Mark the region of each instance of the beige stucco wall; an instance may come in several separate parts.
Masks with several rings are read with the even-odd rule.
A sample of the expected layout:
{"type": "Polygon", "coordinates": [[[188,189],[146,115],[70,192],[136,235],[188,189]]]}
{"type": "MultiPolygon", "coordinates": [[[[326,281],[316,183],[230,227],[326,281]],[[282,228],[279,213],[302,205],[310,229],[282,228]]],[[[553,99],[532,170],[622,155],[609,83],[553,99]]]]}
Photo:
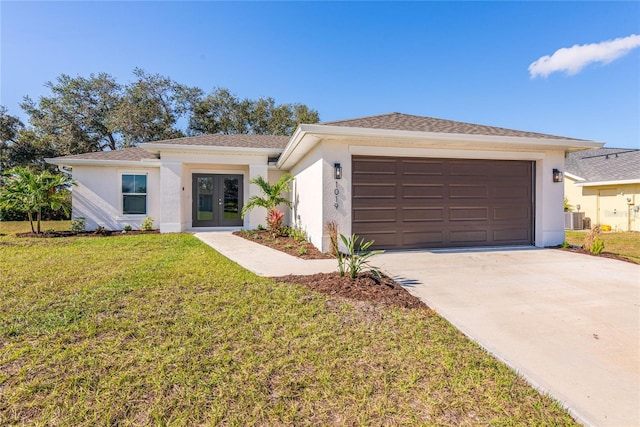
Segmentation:
{"type": "Polygon", "coordinates": [[[640,205],[640,184],[599,185],[595,186],[580,186],[579,182],[569,177],[565,177],[565,196],[574,211],[585,212],[585,217],[590,218],[592,227],[597,224],[611,226],[613,231],[640,231],[640,206],[637,212],[634,207],[640,205]]]}
{"type": "Polygon", "coordinates": [[[296,179],[294,215],[298,222],[308,233],[313,244],[325,252],[329,250],[329,238],[324,229],[324,224],[332,220],[337,221],[340,234],[351,235],[351,160],[353,155],[366,155],[420,157],[511,160],[526,160],[535,162],[535,228],[534,241],[536,246],[541,247],[558,245],[564,241],[563,199],[564,193],[562,184],[552,182],[552,172],[554,168],[562,170],[564,166],[564,154],[563,150],[529,151],[482,150],[470,148],[464,149],[417,148],[416,145],[396,143],[392,141],[378,142],[331,139],[323,139],[290,169],[296,179]],[[343,170],[343,177],[340,181],[333,178],[333,163],[340,163],[343,170]],[[334,206],[336,202],[336,187],[338,208],[334,206]]]}
{"type": "Polygon", "coordinates": [[[126,225],[130,225],[135,229],[140,228],[141,222],[146,216],[154,217],[154,227],[158,227],[161,221],[160,196],[160,171],[158,167],[111,167],[89,166],[74,166],[71,174],[78,184],[72,188],[72,218],[86,217],[88,231],[100,226],[110,230],[120,230],[126,225]],[[122,210],[121,174],[147,174],[147,215],[123,215],[122,210]]]}

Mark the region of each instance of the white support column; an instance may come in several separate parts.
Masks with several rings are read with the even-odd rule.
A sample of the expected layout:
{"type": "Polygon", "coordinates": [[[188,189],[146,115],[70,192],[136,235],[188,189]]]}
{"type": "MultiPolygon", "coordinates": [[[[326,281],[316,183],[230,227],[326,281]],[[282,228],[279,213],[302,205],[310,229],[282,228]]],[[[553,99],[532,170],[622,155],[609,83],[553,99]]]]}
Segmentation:
{"type": "Polygon", "coordinates": [[[553,169],[564,170],[564,152],[559,151],[557,152],[548,152],[545,158],[536,162],[536,198],[535,227],[536,231],[535,236],[535,246],[540,247],[554,246],[563,243],[565,237],[564,230],[563,202],[564,196],[564,182],[553,182],[553,169]]]}
{"type": "Polygon", "coordinates": [[[185,200],[182,179],[182,162],[162,162],[160,172],[160,201],[161,205],[160,232],[162,233],[179,232],[183,231],[182,204],[183,200],[185,200]]]}
{"type": "MultiPolygon", "coordinates": [[[[257,227],[261,224],[266,227],[265,217],[267,213],[265,208],[258,207],[253,209],[246,214],[244,218],[244,227],[248,229],[252,229],[257,227]]],[[[249,181],[258,176],[262,177],[266,180],[268,180],[268,164],[251,164],[249,167],[249,181]]],[[[260,189],[257,185],[247,182],[245,185],[245,190],[248,186],[249,191],[245,191],[246,196],[244,202],[246,203],[249,197],[255,195],[261,197],[263,195],[260,189]]]]}

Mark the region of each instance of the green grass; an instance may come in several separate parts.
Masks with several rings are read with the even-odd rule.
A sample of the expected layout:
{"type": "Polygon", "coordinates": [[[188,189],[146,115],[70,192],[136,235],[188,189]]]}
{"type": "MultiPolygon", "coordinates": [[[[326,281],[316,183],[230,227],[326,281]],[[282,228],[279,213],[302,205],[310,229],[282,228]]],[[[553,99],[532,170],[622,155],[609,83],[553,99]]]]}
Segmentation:
{"type": "MultiPolygon", "coordinates": [[[[0,235],[10,235],[23,232],[31,232],[29,222],[13,221],[0,221],[0,235]]],[[[59,221],[41,221],[41,231],[44,231],[52,229],[56,231],[66,231],[70,230],[70,221],[66,220],[59,221]]],[[[34,221],[34,228],[38,226],[34,221]]]]}
{"type": "MultiPolygon", "coordinates": [[[[637,263],[640,263],[640,233],[636,232],[601,232],[600,237],[605,243],[604,251],[625,257],[637,263]]],[[[565,231],[565,238],[568,243],[575,245],[582,246],[587,233],[583,231],[565,231]]]]}
{"type": "Polygon", "coordinates": [[[188,234],[51,239],[0,238],[0,425],[345,425],[575,425],[567,413],[548,397],[542,396],[502,363],[498,362],[430,310],[381,309],[358,303],[348,304],[302,288],[259,278],[233,263],[188,234]]]}

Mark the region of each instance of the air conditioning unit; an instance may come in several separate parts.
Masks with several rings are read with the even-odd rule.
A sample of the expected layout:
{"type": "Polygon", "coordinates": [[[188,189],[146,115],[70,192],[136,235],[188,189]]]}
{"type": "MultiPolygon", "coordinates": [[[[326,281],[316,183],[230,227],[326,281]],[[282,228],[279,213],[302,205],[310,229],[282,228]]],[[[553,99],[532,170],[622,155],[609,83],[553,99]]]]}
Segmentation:
{"type": "Polygon", "coordinates": [[[584,212],[564,212],[564,230],[583,230],[583,225],[585,214],[584,212]]]}

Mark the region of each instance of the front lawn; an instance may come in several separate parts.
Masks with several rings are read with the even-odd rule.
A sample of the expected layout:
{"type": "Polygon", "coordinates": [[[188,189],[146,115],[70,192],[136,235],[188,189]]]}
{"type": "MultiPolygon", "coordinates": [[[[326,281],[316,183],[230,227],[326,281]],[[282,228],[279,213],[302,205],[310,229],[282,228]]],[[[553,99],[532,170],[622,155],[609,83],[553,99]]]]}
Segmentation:
{"type": "Polygon", "coordinates": [[[255,276],[187,234],[46,239],[0,236],[0,425],[400,425],[575,425],[569,415],[550,399],[539,394],[506,367],[478,347],[429,309],[383,308],[360,302],[349,302],[255,276]]]}
{"type": "MultiPolygon", "coordinates": [[[[0,235],[31,232],[29,222],[19,221],[0,221],[0,235]]],[[[62,231],[66,231],[70,230],[71,221],[65,220],[58,221],[41,221],[41,231],[45,232],[49,230],[62,231]]],[[[34,227],[36,227],[36,223],[34,221],[34,227]]]]}
{"type": "MultiPolygon", "coordinates": [[[[602,232],[599,237],[604,240],[605,244],[604,252],[607,252],[627,258],[637,263],[640,263],[640,233],[636,232],[602,232]]],[[[586,231],[565,231],[565,238],[568,243],[579,246],[582,246],[587,233],[586,231]]]]}

